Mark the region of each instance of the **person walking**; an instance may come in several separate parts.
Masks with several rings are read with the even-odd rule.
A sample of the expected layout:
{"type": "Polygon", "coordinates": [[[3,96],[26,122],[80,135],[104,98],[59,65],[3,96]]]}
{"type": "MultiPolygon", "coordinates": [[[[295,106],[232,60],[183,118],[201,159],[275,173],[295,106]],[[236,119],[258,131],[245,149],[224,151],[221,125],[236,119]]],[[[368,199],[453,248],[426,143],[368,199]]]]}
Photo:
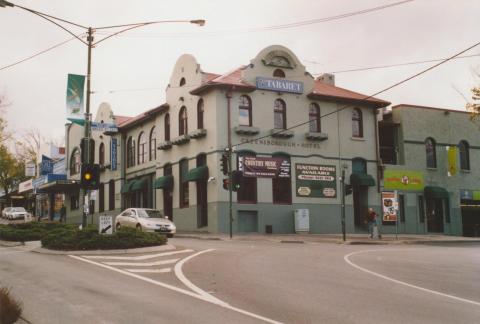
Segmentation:
{"type": "Polygon", "coordinates": [[[66,208],[64,204],[62,204],[62,206],[60,210],[60,223],[66,223],[66,208]]]}
{"type": "Polygon", "coordinates": [[[373,238],[374,236],[374,229],[377,225],[377,219],[376,221],[377,215],[373,209],[374,208],[369,208],[367,213],[366,218],[367,223],[370,236],[370,238],[373,238]]]}

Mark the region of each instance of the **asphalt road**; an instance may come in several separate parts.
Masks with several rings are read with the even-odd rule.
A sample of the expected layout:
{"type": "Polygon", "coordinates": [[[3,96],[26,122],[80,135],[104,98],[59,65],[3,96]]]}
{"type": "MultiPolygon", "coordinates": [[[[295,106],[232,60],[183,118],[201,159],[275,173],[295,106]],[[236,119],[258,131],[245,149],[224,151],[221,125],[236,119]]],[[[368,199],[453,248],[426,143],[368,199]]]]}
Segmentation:
{"type": "Polygon", "coordinates": [[[297,323],[478,323],[480,316],[480,244],[375,246],[367,245],[345,245],[325,243],[292,244],[261,241],[211,241],[175,238],[170,240],[182,253],[154,258],[147,255],[138,257],[151,259],[140,261],[80,258],[46,255],[28,252],[26,248],[0,248],[0,284],[12,287],[12,292],[22,300],[26,318],[33,323],[260,323],[270,322],[297,323]],[[160,273],[130,273],[131,262],[146,262],[151,264],[166,263],[161,266],[169,271],[160,273]]]}

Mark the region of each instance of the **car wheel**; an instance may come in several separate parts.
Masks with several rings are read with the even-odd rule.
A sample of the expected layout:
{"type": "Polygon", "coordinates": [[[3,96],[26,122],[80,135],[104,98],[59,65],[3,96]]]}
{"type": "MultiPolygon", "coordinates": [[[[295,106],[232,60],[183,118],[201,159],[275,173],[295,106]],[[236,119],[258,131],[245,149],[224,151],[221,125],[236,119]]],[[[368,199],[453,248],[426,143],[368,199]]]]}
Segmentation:
{"type": "Polygon", "coordinates": [[[142,231],[142,226],[139,224],[137,224],[136,227],[137,230],[142,231]]]}
{"type": "Polygon", "coordinates": [[[116,226],[116,230],[119,230],[121,228],[121,224],[119,223],[117,223],[116,226]]]}

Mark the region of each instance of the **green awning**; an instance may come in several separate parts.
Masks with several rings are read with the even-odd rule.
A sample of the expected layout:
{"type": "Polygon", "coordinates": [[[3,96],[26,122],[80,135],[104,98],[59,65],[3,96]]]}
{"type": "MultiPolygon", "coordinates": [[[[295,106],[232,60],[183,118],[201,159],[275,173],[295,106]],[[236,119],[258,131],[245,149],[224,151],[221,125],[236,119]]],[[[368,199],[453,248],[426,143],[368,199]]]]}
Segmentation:
{"type": "Polygon", "coordinates": [[[185,178],[185,181],[191,181],[204,180],[208,179],[209,174],[208,171],[208,167],[206,166],[202,166],[189,170],[185,178]]]}
{"type": "Polygon", "coordinates": [[[144,179],[135,180],[131,188],[131,191],[135,191],[143,189],[147,184],[147,180],[146,178],[142,178],[144,179]]]}
{"type": "Polygon", "coordinates": [[[172,189],[173,187],[173,176],[171,175],[165,175],[167,176],[160,177],[155,180],[153,184],[153,188],[156,189],[172,189]]]}
{"type": "Polygon", "coordinates": [[[368,174],[352,173],[350,177],[350,184],[354,186],[375,186],[375,182],[374,178],[370,175],[368,174]]]}
{"type": "Polygon", "coordinates": [[[124,185],[122,186],[121,191],[122,194],[127,193],[131,191],[131,188],[134,182],[135,181],[125,181],[124,185]]]}
{"type": "Polygon", "coordinates": [[[449,194],[447,190],[441,187],[431,186],[425,186],[424,191],[425,197],[428,198],[438,199],[449,198],[449,194]]]}

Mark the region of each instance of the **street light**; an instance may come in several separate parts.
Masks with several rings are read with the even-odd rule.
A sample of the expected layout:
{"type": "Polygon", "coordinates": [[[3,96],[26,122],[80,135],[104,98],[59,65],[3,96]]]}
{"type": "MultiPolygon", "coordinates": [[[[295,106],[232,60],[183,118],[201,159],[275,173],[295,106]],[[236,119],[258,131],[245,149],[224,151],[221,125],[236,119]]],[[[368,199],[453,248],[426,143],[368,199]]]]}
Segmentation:
{"type": "MultiPolygon", "coordinates": [[[[54,24],[72,35],[88,47],[87,70],[86,108],[85,111],[85,137],[88,141],[91,136],[90,96],[91,92],[91,51],[94,46],[112,37],[129,30],[153,24],[168,23],[191,23],[200,26],[204,26],[206,21],[202,19],[188,20],[174,20],[154,21],[128,24],[93,28],[84,26],[59,18],[31,9],[17,5],[5,0],[0,0],[0,7],[16,7],[22,9],[38,16],[54,24]],[[58,21],[69,24],[87,30],[87,43],[77,35],[76,35],[56,21],[58,21]],[[94,39],[93,34],[96,29],[114,29],[116,28],[125,28],[103,38],[94,43],[94,39]]],[[[87,224],[87,216],[84,209],[82,221],[82,227],[85,228],[87,224]]],[[[87,206],[90,199],[90,192],[88,189],[84,189],[84,197],[87,196],[87,206]]],[[[86,153],[87,162],[88,160],[89,162],[91,153],[89,149],[86,153]]]]}

